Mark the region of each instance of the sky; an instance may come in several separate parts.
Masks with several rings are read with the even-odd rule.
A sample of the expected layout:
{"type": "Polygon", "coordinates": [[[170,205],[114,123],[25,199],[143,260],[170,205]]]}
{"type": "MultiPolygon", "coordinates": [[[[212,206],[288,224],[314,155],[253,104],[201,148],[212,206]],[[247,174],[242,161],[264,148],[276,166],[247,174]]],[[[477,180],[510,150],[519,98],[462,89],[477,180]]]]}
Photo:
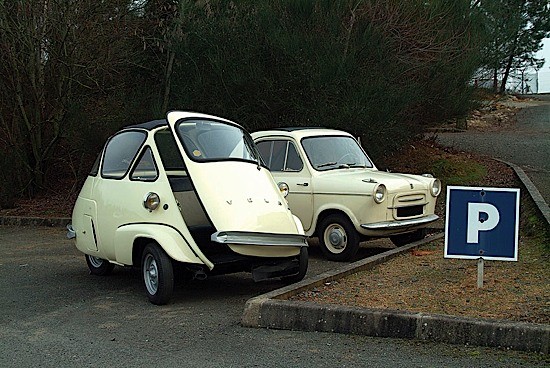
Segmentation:
{"type": "Polygon", "coordinates": [[[539,81],[538,85],[539,87],[539,93],[545,92],[550,93],[550,38],[543,39],[543,49],[536,54],[536,58],[543,58],[547,61],[545,63],[538,73],[538,77],[539,81]]]}

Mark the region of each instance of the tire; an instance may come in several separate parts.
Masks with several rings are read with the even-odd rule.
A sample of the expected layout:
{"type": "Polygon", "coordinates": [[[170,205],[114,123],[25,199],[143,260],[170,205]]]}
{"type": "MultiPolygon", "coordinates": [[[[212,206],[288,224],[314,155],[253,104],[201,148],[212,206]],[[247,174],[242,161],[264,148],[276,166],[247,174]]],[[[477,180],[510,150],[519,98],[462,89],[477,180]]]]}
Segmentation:
{"type": "Polygon", "coordinates": [[[418,241],[426,237],[427,233],[427,229],[423,228],[412,232],[393,236],[390,236],[390,240],[392,241],[395,246],[399,247],[413,242],[418,241]]]}
{"type": "Polygon", "coordinates": [[[90,271],[92,275],[102,276],[106,276],[111,274],[114,268],[114,264],[113,264],[106,260],[101,258],[86,254],[85,256],[86,262],[90,271]]]}
{"type": "Polygon", "coordinates": [[[332,214],[323,219],[320,224],[318,230],[319,241],[323,253],[328,260],[333,261],[349,261],[353,259],[359,248],[360,238],[359,234],[346,216],[341,214],[332,214]]]}
{"type": "Polygon", "coordinates": [[[173,293],[174,285],[174,272],[172,262],[164,250],[155,244],[148,244],[143,251],[141,266],[145,289],[150,302],[157,305],[163,305],[168,303],[173,293]]]}
{"type": "Polygon", "coordinates": [[[308,252],[308,248],[304,246],[300,248],[299,263],[299,273],[295,275],[284,277],[281,278],[284,283],[288,284],[292,284],[303,280],[307,272],[308,266],[308,258],[309,260],[308,252]]]}

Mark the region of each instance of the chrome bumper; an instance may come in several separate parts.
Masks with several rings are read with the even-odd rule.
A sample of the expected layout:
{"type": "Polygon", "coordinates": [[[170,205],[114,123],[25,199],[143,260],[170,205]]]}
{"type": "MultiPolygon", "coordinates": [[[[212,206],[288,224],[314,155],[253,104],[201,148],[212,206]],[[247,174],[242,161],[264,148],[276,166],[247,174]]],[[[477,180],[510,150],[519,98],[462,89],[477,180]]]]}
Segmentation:
{"type": "Polygon", "coordinates": [[[375,223],[367,224],[360,224],[361,228],[370,231],[375,231],[398,230],[405,230],[416,227],[428,224],[433,222],[439,219],[439,216],[434,214],[423,217],[412,219],[391,221],[387,221],[375,223]]]}
{"type": "Polygon", "coordinates": [[[73,229],[72,224],[68,224],[67,227],[67,231],[68,231],[66,235],[68,239],[71,239],[76,238],[76,231],[73,229]]]}
{"type": "Polygon", "coordinates": [[[252,232],[224,231],[220,231],[211,235],[211,240],[218,243],[227,244],[260,245],[258,246],[283,246],[300,247],[307,246],[306,235],[280,234],[252,233],[252,232]]]}

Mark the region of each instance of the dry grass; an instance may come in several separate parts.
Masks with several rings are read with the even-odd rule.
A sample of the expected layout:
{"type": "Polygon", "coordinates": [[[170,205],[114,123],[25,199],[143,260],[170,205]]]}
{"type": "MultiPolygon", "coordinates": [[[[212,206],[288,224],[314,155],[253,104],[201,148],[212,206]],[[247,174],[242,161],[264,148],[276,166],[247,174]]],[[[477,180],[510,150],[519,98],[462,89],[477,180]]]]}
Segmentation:
{"type": "Polygon", "coordinates": [[[544,253],[535,238],[522,239],[519,250],[520,258],[518,262],[486,261],[484,269],[484,288],[477,288],[477,260],[443,259],[443,240],[434,241],[429,245],[402,255],[374,268],[299,294],[292,299],[369,308],[385,308],[418,312],[487,318],[550,324],[550,278],[549,255],[544,253]]]}

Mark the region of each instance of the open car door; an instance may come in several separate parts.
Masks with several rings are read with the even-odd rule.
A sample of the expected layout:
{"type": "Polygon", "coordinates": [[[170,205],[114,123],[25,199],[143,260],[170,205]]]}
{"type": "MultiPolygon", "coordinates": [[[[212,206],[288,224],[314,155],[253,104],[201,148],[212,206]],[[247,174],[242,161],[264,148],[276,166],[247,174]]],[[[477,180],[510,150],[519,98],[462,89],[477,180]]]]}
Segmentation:
{"type": "Polygon", "coordinates": [[[249,134],[237,124],[227,120],[203,114],[174,111],[168,113],[167,118],[180,150],[191,182],[199,200],[216,232],[212,236],[212,240],[217,242],[235,244],[303,246],[307,244],[300,224],[291,213],[285,200],[267,169],[261,165],[260,157],[249,134]]]}

